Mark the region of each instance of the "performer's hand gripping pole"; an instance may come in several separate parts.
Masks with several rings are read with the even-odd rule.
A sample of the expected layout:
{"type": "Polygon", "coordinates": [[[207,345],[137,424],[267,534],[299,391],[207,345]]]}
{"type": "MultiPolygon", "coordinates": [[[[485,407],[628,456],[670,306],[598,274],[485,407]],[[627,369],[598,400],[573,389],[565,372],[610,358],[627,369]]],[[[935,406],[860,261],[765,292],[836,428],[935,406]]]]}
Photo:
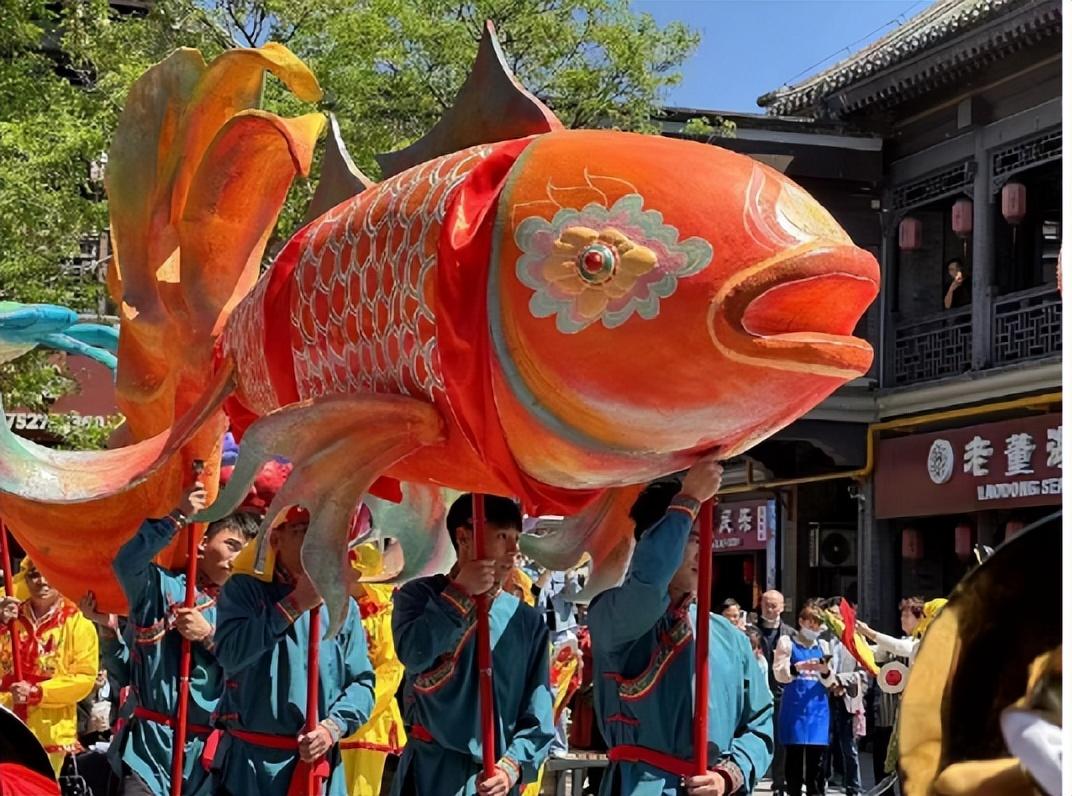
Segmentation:
{"type": "MultiPolygon", "coordinates": [[[[191,641],[183,636],[181,643],[180,663],[177,702],[177,713],[175,727],[170,789],[171,796],[182,796],[185,746],[187,736],[190,680],[192,649],[191,641]]],[[[187,557],[184,607],[188,609],[195,607],[198,564],[197,538],[194,524],[188,524],[186,528],[187,534],[187,557]]],[[[191,463],[196,483],[204,470],[204,462],[198,458],[191,463]]]]}
{"type": "Polygon", "coordinates": [[[711,590],[713,547],[713,519],[716,502],[713,498],[701,505],[699,517],[699,555],[695,658],[695,689],[693,735],[695,774],[700,775],[708,772],[708,713],[709,673],[708,660],[710,633],[711,590]]]}
{"type": "MultiPolygon", "coordinates": [[[[304,734],[308,735],[316,730],[319,722],[318,706],[319,698],[319,663],[321,632],[321,621],[320,604],[309,610],[309,640],[308,657],[307,704],[304,734]]],[[[305,792],[306,796],[317,796],[321,793],[320,782],[320,773],[315,763],[305,767],[307,778],[305,792]]]]}
{"type": "MultiPolygon", "coordinates": [[[[476,607],[480,708],[481,728],[481,741],[484,779],[490,779],[495,773],[496,759],[495,718],[489,614],[489,596],[485,593],[476,597],[476,607]]],[[[485,514],[484,495],[473,493],[473,519],[474,557],[478,560],[484,559],[485,514]]]]}
{"type": "MultiPolygon", "coordinates": [[[[0,565],[3,569],[5,597],[14,598],[14,592],[8,534],[6,526],[0,520],[0,565]]],[[[24,681],[23,662],[18,650],[17,619],[7,624],[10,639],[14,680],[18,681],[24,681]]],[[[13,705],[16,715],[25,723],[27,719],[27,705],[19,703],[13,705]]]]}

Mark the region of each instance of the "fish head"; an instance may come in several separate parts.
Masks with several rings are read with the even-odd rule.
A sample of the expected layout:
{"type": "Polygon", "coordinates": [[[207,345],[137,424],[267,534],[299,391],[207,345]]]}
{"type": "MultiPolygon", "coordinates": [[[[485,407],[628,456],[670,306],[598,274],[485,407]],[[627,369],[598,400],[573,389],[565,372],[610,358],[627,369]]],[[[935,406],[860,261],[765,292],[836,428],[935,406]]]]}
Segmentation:
{"type": "Polygon", "coordinates": [[[845,382],[868,372],[874,355],[869,344],[851,334],[879,290],[879,270],[874,256],[858,247],[823,207],[790,179],[751,158],[709,145],[612,131],[560,131],[536,138],[516,161],[499,197],[491,255],[488,301],[496,401],[510,446],[524,469],[547,482],[572,487],[605,487],[687,466],[699,455],[717,450],[728,456],[741,452],[806,413],[845,382]]]}

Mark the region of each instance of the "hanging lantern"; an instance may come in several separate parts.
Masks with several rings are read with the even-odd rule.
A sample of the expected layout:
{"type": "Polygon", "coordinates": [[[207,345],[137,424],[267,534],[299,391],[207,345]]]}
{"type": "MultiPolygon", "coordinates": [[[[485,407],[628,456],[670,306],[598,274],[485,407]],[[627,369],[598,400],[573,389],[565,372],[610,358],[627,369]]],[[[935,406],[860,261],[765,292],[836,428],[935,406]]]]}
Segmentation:
{"type": "Polygon", "coordinates": [[[959,238],[966,238],[970,236],[973,230],[973,203],[971,199],[962,197],[956,200],[952,208],[952,230],[959,238]]]}
{"type": "Polygon", "coordinates": [[[902,532],[902,558],[908,560],[917,561],[923,558],[923,546],[922,535],[917,529],[911,528],[905,528],[902,532]]]}
{"type": "Polygon", "coordinates": [[[753,583],[755,571],[754,560],[749,558],[742,562],[742,581],[749,584],[753,583]]]}
{"type": "Polygon", "coordinates": [[[965,560],[971,558],[972,554],[973,531],[971,527],[965,523],[961,523],[956,526],[954,530],[955,538],[955,552],[958,558],[965,560]]]}
{"type": "Polygon", "coordinates": [[[922,224],[920,220],[912,217],[906,217],[900,223],[898,231],[898,246],[901,251],[914,251],[920,249],[922,245],[922,224]]]}
{"type": "Polygon", "coordinates": [[[1025,218],[1027,210],[1026,203],[1026,196],[1027,190],[1024,184],[1017,182],[1009,182],[1002,188],[1001,197],[1001,208],[1002,214],[1006,221],[1013,225],[1018,225],[1025,218]]]}
{"type": "Polygon", "coordinates": [[[1006,522],[1004,540],[1007,541],[1014,537],[1024,529],[1025,525],[1023,521],[1019,520],[1010,520],[1006,522]]]}

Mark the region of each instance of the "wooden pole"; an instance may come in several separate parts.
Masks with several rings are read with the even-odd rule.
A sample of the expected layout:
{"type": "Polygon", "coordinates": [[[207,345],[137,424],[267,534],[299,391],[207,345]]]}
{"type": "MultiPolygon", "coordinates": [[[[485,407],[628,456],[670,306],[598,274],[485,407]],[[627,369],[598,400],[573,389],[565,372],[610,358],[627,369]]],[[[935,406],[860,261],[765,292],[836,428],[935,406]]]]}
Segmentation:
{"type": "MultiPolygon", "coordinates": [[[[3,568],[5,597],[14,598],[14,590],[7,527],[0,520],[0,564],[3,568]]],[[[24,677],[22,662],[18,647],[17,620],[14,620],[6,625],[10,636],[14,681],[23,681],[24,677]]],[[[14,711],[19,719],[25,723],[27,719],[27,704],[13,704],[14,711]]]]}
{"type": "Polygon", "coordinates": [[[693,736],[695,771],[696,775],[705,774],[708,770],[708,712],[709,676],[708,657],[709,651],[714,510],[716,502],[712,499],[702,505],[700,511],[700,540],[697,594],[696,644],[695,649],[695,690],[693,736]]]}
{"type": "MultiPolygon", "coordinates": [[[[496,748],[493,679],[489,616],[489,602],[487,593],[476,596],[478,661],[483,772],[484,780],[489,779],[494,775],[496,766],[496,748]]],[[[474,555],[477,560],[484,559],[485,512],[484,494],[473,494],[473,517],[474,555]]]]}
{"type": "MultiPolygon", "coordinates": [[[[319,722],[318,710],[319,692],[319,662],[321,631],[321,623],[320,606],[318,605],[309,611],[309,634],[307,694],[307,704],[304,734],[312,733],[316,729],[319,722]]],[[[314,762],[307,767],[307,779],[305,792],[307,796],[320,796],[320,786],[317,773],[317,767],[314,762]]]]}

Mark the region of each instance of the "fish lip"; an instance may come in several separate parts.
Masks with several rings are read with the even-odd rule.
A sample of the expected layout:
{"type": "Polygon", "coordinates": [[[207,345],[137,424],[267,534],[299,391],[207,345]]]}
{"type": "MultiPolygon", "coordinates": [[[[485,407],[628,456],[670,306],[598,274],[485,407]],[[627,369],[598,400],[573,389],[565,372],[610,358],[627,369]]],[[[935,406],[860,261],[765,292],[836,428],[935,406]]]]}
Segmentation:
{"type": "Polygon", "coordinates": [[[716,346],[731,359],[771,368],[814,373],[847,379],[855,378],[868,373],[873,359],[873,350],[867,341],[851,335],[819,330],[794,330],[783,333],[757,333],[747,327],[746,312],[764,296],[775,290],[822,279],[859,281],[861,289],[850,314],[855,318],[862,316],[877,294],[879,286],[879,269],[875,258],[868,252],[850,244],[820,241],[796,247],[734,276],[719,291],[712,303],[708,321],[710,335],[716,346]]]}

